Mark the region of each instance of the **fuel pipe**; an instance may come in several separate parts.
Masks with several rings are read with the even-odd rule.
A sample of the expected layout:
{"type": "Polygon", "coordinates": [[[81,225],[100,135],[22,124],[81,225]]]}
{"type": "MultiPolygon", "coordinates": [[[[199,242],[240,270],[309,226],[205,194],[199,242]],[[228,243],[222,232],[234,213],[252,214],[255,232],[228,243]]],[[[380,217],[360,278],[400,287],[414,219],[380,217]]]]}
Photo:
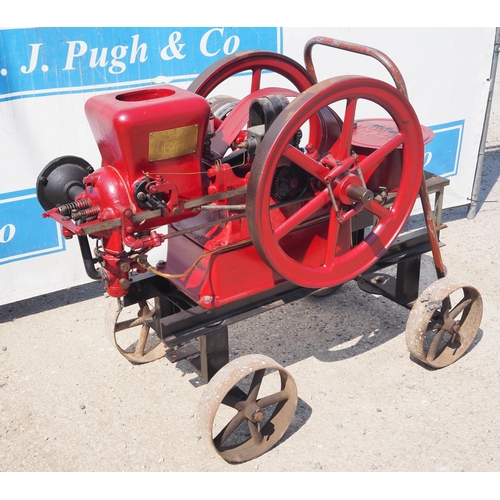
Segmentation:
{"type": "Polygon", "coordinates": [[[92,279],[97,280],[102,280],[106,279],[105,272],[101,269],[96,269],[94,263],[91,252],[87,236],[85,235],[79,235],[78,238],[79,243],[82,257],[87,275],[92,279]]]}

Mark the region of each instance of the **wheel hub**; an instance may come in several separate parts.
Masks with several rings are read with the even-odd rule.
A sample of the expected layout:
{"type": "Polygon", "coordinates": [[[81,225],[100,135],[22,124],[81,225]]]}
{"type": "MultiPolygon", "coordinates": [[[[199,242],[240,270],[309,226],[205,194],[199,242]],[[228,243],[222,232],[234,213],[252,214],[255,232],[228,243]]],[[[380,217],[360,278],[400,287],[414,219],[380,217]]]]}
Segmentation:
{"type": "Polygon", "coordinates": [[[264,416],[264,414],[261,408],[255,403],[251,403],[247,405],[246,405],[243,411],[246,418],[252,422],[255,423],[259,423],[263,420],[264,416]]]}
{"type": "Polygon", "coordinates": [[[351,205],[356,202],[360,202],[364,205],[366,205],[372,201],[374,197],[373,192],[364,187],[360,178],[353,174],[348,174],[337,181],[333,190],[334,196],[340,200],[345,205],[351,205]]]}

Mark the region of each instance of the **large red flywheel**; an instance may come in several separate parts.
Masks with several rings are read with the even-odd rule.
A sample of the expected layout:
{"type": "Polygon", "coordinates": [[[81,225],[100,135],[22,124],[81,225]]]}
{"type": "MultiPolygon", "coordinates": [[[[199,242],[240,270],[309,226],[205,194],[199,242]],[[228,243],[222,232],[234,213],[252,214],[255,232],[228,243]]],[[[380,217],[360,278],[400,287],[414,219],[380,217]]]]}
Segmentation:
{"type": "Polygon", "coordinates": [[[311,87],[295,98],[276,119],[265,135],[255,157],[249,181],[247,197],[247,220],[253,242],[258,252],[268,265],[288,280],[301,286],[317,288],[338,285],[358,276],[376,262],[391,245],[407,221],[419,191],[423,170],[424,145],[420,123],[410,103],[398,90],[382,81],[358,76],[345,76],[326,80],[311,87]],[[394,124],[382,144],[363,157],[356,155],[353,142],[359,114],[368,105],[376,105],[394,124]],[[280,208],[273,192],[276,176],[284,165],[305,171],[310,179],[310,196],[304,201],[298,200],[294,207],[280,208]],[[343,125],[339,136],[329,150],[321,150],[321,131],[316,127],[312,127],[306,147],[297,147],[292,144],[298,130],[305,127],[328,107],[336,109],[343,106],[343,125]],[[352,220],[366,211],[375,220],[371,230],[361,242],[352,243],[352,220]],[[393,173],[398,185],[388,186],[369,185],[384,177],[378,170],[391,168],[391,156],[397,153],[399,158],[397,168],[401,171],[393,173]],[[312,236],[305,235],[300,241],[301,251],[297,253],[298,232],[308,226],[313,227],[316,223],[323,225],[323,230],[314,232],[312,236]]]}

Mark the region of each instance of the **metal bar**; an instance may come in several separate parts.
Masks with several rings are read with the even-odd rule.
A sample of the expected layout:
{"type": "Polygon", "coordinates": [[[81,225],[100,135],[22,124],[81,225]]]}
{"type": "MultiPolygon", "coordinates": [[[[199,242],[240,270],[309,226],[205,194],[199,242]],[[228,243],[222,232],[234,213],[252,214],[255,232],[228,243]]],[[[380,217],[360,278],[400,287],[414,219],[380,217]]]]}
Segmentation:
{"type": "Polygon", "coordinates": [[[210,381],[213,376],[224,366],[229,362],[229,353],[228,330],[227,326],[223,326],[213,331],[208,335],[200,337],[200,352],[201,374],[205,381],[210,381]]]}
{"type": "Polygon", "coordinates": [[[205,335],[210,334],[220,328],[248,318],[307,296],[313,293],[316,289],[302,288],[288,282],[286,282],[272,289],[257,295],[251,296],[215,309],[207,310],[197,306],[188,309],[162,319],[162,323],[166,326],[171,335],[165,339],[166,344],[171,347],[205,335]]]}
{"type": "Polygon", "coordinates": [[[500,28],[496,28],[496,37],[493,53],[492,63],[490,75],[490,86],[482,134],[474,179],[469,208],[467,215],[467,219],[472,219],[476,216],[477,210],[477,201],[480,189],[482,177],[482,171],[484,160],[484,153],[485,149],[492,102],[497,69],[498,60],[500,49],[500,28]]]}
{"type": "Polygon", "coordinates": [[[317,44],[331,47],[373,57],[383,65],[389,72],[395,83],[397,89],[408,99],[408,94],[405,82],[401,73],[393,61],[385,54],[377,49],[370,47],[325,37],[319,36],[311,39],[306,43],[304,50],[304,58],[306,68],[316,82],[318,81],[312,60],[312,47],[317,44]]]}
{"type": "Polygon", "coordinates": [[[420,271],[421,267],[421,254],[416,257],[399,262],[397,266],[395,297],[395,301],[400,304],[407,304],[417,299],[419,294],[420,271]]]}
{"type": "Polygon", "coordinates": [[[232,190],[216,193],[211,195],[207,195],[199,198],[187,201],[183,204],[185,209],[190,208],[196,208],[211,202],[220,200],[225,199],[229,199],[239,195],[246,194],[247,190],[247,185],[232,190]]]}
{"type": "Polygon", "coordinates": [[[445,276],[445,269],[440,249],[439,241],[431,206],[428,192],[427,190],[425,176],[422,176],[420,191],[420,196],[427,230],[435,267],[438,279],[445,276]]]}

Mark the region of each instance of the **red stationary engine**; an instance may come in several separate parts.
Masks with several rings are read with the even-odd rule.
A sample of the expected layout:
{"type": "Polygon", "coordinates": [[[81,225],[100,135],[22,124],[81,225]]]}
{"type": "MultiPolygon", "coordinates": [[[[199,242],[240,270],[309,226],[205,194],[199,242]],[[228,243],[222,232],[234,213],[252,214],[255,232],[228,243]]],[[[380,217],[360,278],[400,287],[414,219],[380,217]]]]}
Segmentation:
{"type": "MultiPolygon", "coordinates": [[[[61,223],[65,237],[78,235],[87,272],[92,278],[104,280],[110,296],[121,297],[128,293],[132,271],[142,273],[148,270],[171,280],[179,289],[204,308],[214,308],[269,289],[287,280],[304,287],[319,288],[342,284],[366,270],[385,252],[401,230],[412,208],[422,180],[423,143],[421,124],[403,92],[379,80],[353,76],[334,78],[318,83],[301,65],[280,54],[254,51],[227,57],[203,73],[185,90],[169,85],[101,95],[88,99],[85,110],[102,158],[102,167],[95,170],[83,159],[71,156],[57,158],[42,171],[37,182],[37,195],[48,216],[61,223]],[[253,72],[251,92],[240,101],[226,96],[208,97],[220,82],[246,69],[253,72]],[[260,88],[260,77],[266,69],[288,78],[292,88],[260,88]],[[361,120],[357,114],[364,101],[378,106],[386,117],[381,120],[361,120]],[[169,239],[167,258],[153,267],[147,260],[147,252],[169,239]],[[87,236],[97,241],[94,258],[90,252],[87,236]],[[156,229],[169,224],[168,234],[156,229]]],[[[427,141],[433,133],[424,128],[427,141]]]]}
{"type": "Polygon", "coordinates": [[[46,166],[37,180],[37,196],[47,216],[59,222],[67,239],[77,235],[88,276],[104,281],[110,295],[118,298],[110,332],[117,350],[132,363],[146,363],[165,356],[171,361],[189,360],[208,382],[199,407],[199,434],[228,462],[239,463],[258,457],[277,444],[291,423],[298,400],[296,384],[287,369],[266,356],[244,355],[229,362],[228,325],[310,294],[323,295],[355,277],[360,288],[412,308],[406,330],[407,345],[414,358],[438,369],[455,361],[473,344],[482,316],[482,298],[475,288],[451,282],[446,276],[438,239],[441,204],[433,216],[428,191],[442,192],[447,179],[423,179],[424,143],[432,139],[433,133],[421,125],[408,99],[402,75],[391,60],[375,49],[317,36],[305,45],[305,67],[282,55],[256,50],[224,57],[197,77],[187,90],[168,85],[100,95],[87,100],[86,113],[103,161],[96,171],[83,159],[72,156],[59,157],[46,166]],[[358,76],[342,76],[317,83],[310,51],[316,43],[375,57],[388,69],[397,87],[375,79],[358,76]],[[237,73],[251,74],[251,86],[246,96],[239,100],[214,92],[221,83],[237,73]],[[438,279],[419,296],[420,255],[431,250],[438,279]],[[421,198],[426,229],[408,232],[396,240],[410,214],[418,194],[421,198]],[[166,258],[153,265],[148,262],[148,252],[169,240],[166,258]],[[264,87],[263,82],[270,71],[289,81],[284,87],[264,87]],[[275,392],[260,387],[267,371],[274,375],[275,392]],[[380,268],[396,267],[396,276],[379,274],[380,268]],[[90,253],[89,238],[96,241],[95,256],[90,253]],[[130,343],[129,335],[139,328],[136,342],[130,343]],[[222,405],[232,407],[230,412],[217,412],[222,405]],[[125,334],[125,343],[117,341],[117,333],[125,334]],[[136,317],[126,309],[138,307],[136,317]]]}

